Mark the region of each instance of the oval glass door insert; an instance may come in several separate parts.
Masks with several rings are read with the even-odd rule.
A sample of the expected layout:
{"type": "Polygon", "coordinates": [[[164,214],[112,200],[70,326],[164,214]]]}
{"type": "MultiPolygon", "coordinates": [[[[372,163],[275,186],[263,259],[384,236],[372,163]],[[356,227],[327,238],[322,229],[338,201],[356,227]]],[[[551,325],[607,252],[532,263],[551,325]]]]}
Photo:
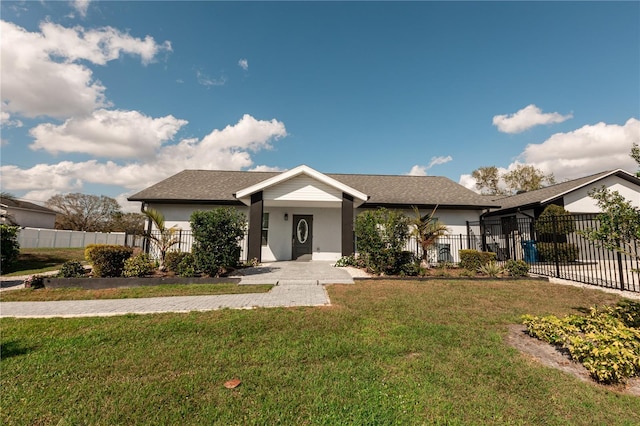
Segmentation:
{"type": "Polygon", "coordinates": [[[308,224],[306,220],[304,219],[300,219],[297,226],[297,239],[300,244],[304,244],[307,241],[309,232],[308,224]]]}

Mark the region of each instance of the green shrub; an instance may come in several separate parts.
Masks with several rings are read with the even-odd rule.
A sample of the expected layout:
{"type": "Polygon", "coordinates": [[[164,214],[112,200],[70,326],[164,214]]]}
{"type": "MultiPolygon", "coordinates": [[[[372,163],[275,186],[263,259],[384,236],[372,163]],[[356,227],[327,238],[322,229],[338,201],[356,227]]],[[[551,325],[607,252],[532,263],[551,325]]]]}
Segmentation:
{"type": "Polygon", "coordinates": [[[86,271],[81,262],[76,260],[69,260],[64,263],[61,267],[58,274],[59,277],[69,278],[76,277],[81,277],[85,275],[86,271]]]}
{"type": "Polygon", "coordinates": [[[115,245],[101,245],[89,245],[85,250],[85,255],[90,263],[91,262],[93,269],[93,275],[96,277],[118,277],[122,275],[125,261],[133,254],[133,248],[115,245]]]}
{"type": "Polygon", "coordinates": [[[560,318],[553,316],[542,317],[528,316],[523,316],[523,322],[526,326],[529,334],[542,340],[568,349],[573,359],[582,363],[594,379],[603,383],[615,383],[624,382],[627,378],[640,375],[640,330],[630,325],[640,323],[640,302],[631,302],[613,307],[591,308],[589,315],[585,316],[573,315],[560,318]]]}
{"type": "Polygon", "coordinates": [[[480,270],[478,269],[490,262],[495,262],[497,257],[496,253],[490,252],[483,252],[476,250],[459,250],[459,254],[460,260],[459,265],[460,267],[474,272],[480,270]]]}
{"type": "Polygon", "coordinates": [[[196,275],[195,258],[191,253],[185,253],[177,267],[175,272],[180,276],[183,277],[192,277],[196,275]]]}
{"type": "Polygon", "coordinates": [[[146,253],[140,253],[125,260],[124,264],[123,275],[126,277],[142,277],[153,273],[155,269],[154,264],[146,253]]]}
{"type": "Polygon", "coordinates": [[[167,270],[173,272],[178,273],[178,266],[180,263],[188,253],[184,252],[173,251],[166,253],[164,265],[167,270]]]}
{"type": "Polygon", "coordinates": [[[194,241],[192,248],[192,253],[195,259],[195,268],[211,276],[218,276],[223,273],[229,268],[237,267],[239,263],[240,253],[239,241],[244,237],[247,227],[245,216],[234,208],[217,208],[210,211],[195,211],[191,216],[190,220],[194,241]]]}
{"type": "Polygon", "coordinates": [[[355,255],[351,254],[353,255],[343,256],[337,261],[336,262],[334,266],[339,267],[356,266],[356,260],[355,255]]]}
{"type": "Polygon", "coordinates": [[[560,243],[538,242],[537,247],[539,255],[542,261],[551,262],[557,261],[562,262],[570,262],[574,261],[578,258],[579,250],[576,244],[570,243],[560,243]]]}
{"type": "Polygon", "coordinates": [[[478,272],[479,272],[490,277],[496,277],[502,273],[504,272],[504,268],[494,261],[491,261],[487,263],[478,268],[478,272]]]}
{"type": "Polygon", "coordinates": [[[565,236],[575,231],[576,228],[575,221],[571,213],[564,209],[563,207],[555,205],[548,205],[535,222],[535,229],[544,241],[553,241],[553,236],[565,236]]]}
{"type": "Polygon", "coordinates": [[[524,277],[528,275],[530,267],[525,261],[521,260],[517,260],[509,259],[505,264],[504,269],[508,272],[510,276],[517,277],[524,277]]]}
{"type": "Polygon", "coordinates": [[[413,253],[403,251],[410,234],[409,225],[410,219],[401,212],[380,208],[376,210],[368,210],[361,213],[356,217],[355,230],[358,254],[368,269],[375,273],[384,273],[388,275],[394,275],[400,273],[402,266],[413,261],[413,253]]]}
{"type": "Polygon", "coordinates": [[[0,227],[0,272],[5,272],[17,261],[19,253],[18,232],[20,227],[1,224],[0,227]]]}

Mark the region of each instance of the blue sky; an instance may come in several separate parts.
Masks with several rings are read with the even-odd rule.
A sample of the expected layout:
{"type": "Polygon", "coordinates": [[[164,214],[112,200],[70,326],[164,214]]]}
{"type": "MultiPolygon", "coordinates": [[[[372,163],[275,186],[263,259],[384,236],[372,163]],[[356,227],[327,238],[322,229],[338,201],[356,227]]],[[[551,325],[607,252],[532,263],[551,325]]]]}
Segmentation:
{"type": "Polygon", "coordinates": [[[322,172],[346,173],[442,175],[472,188],[469,174],[477,167],[495,165],[505,171],[520,163],[531,164],[563,180],[614,168],[636,169],[628,154],[633,142],[640,142],[640,2],[313,2],[100,2],[96,1],[22,2],[1,2],[2,190],[40,203],[56,193],[81,192],[115,196],[127,210],[138,208],[125,203],[126,196],[184,169],[285,170],[304,163],[322,172]]]}

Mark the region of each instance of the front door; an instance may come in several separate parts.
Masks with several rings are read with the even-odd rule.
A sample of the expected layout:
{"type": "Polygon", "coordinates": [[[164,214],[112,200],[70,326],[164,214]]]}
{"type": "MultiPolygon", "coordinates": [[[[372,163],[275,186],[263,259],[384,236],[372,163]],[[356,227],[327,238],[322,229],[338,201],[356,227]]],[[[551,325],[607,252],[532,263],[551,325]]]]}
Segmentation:
{"type": "Polygon", "coordinates": [[[312,252],[312,243],[313,215],[293,215],[293,233],[292,256],[292,260],[311,260],[312,252]]]}

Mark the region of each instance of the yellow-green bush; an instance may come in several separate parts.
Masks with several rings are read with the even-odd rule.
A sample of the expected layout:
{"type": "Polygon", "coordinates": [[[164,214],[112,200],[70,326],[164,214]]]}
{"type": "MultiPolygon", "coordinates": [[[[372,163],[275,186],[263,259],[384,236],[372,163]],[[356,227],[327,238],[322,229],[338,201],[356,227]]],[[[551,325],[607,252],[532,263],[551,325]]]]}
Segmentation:
{"type": "Polygon", "coordinates": [[[488,263],[496,261],[496,253],[490,252],[483,252],[476,250],[459,250],[459,255],[460,259],[459,266],[462,268],[475,272],[488,263]]]}
{"type": "Polygon", "coordinates": [[[523,317],[523,322],[526,326],[529,334],[537,338],[568,349],[573,359],[582,363],[594,379],[603,383],[616,383],[623,382],[628,378],[640,375],[640,330],[636,327],[640,322],[640,302],[626,302],[614,307],[592,308],[587,316],[572,315],[560,318],[554,316],[538,317],[527,315],[523,317]]]}

